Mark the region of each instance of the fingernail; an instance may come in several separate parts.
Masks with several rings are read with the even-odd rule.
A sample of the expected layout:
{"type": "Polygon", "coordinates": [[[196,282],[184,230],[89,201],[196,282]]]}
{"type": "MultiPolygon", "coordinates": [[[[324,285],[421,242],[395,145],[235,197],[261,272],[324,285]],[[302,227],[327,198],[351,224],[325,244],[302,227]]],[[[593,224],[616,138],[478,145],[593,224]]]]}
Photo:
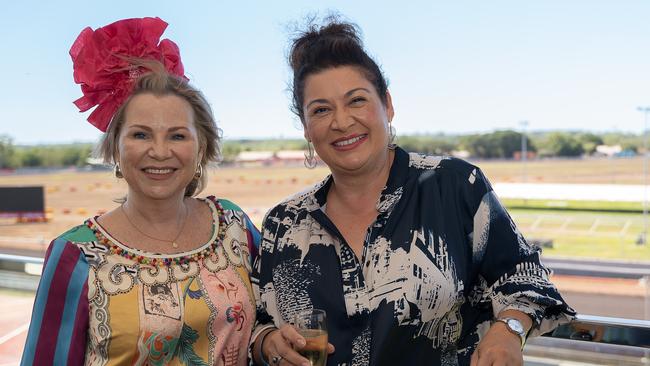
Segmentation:
{"type": "Polygon", "coordinates": [[[311,366],[310,362],[304,362],[300,365],[305,366],[311,366]]]}
{"type": "MultiPolygon", "coordinates": [[[[306,345],[306,341],[303,339],[299,339],[298,342],[299,346],[304,347],[306,345]]],[[[309,366],[309,364],[306,365],[309,366]]]]}

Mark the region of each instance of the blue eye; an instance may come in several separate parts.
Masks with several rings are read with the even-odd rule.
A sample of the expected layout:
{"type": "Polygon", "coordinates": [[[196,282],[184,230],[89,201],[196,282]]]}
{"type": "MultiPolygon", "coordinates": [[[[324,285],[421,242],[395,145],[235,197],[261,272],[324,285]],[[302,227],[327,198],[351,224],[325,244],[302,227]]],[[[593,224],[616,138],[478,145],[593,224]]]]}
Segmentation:
{"type": "Polygon", "coordinates": [[[144,132],[138,131],[139,132],[134,132],[132,136],[136,139],[142,139],[146,138],[146,134],[144,132]]]}
{"type": "Polygon", "coordinates": [[[174,134],[172,137],[173,140],[183,140],[185,139],[185,135],[181,134],[174,134]]]}

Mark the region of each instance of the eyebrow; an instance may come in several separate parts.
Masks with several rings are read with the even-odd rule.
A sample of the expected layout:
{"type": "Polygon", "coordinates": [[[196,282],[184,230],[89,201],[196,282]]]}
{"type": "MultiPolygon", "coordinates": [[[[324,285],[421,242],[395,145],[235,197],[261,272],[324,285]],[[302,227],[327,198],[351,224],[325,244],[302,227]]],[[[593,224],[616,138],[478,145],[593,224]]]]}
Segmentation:
{"type": "MultiPolygon", "coordinates": [[[[350,90],[344,94],[345,98],[350,96],[356,92],[361,90],[366,92],[369,93],[371,91],[366,88],[362,87],[358,87],[350,90]]],[[[309,106],[315,103],[328,103],[328,99],[317,99],[310,101],[305,108],[309,108],[309,106]]]]}
{"type": "MultiPolygon", "coordinates": [[[[152,128],[146,125],[136,124],[128,127],[129,129],[134,128],[144,129],[145,130],[150,131],[153,129],[152,128]]],[[[168,131],[175,131],[183,129],[185,130],[189,130],[187,127],[183,126],[175,126],[177,127],[172,127],[168,128],[168,131]]]]}

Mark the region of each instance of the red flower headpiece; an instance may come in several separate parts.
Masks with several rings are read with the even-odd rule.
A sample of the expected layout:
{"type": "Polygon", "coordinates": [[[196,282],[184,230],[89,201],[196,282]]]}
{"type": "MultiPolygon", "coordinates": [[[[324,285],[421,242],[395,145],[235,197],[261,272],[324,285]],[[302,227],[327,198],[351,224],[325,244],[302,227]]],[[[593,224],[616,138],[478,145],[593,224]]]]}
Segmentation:
{"type": "Polygon", "coordinates": [[[131,93],[136,78],[145,71],[133,66],[128,59],[151,59],[160,61],[168,72],[185,78],[178,46],[169,39],[159,40],[168,24],[158,17],[148,18],[124,19],[93,31],[89,26],[80,33],[70,50],[73,63],[75,83],[80,84],[83,96],[74,102],[82,113],[97,105],[96,109],[90,114],[87,120],[101,131],[105,132],[114,114],[131,93]]]}

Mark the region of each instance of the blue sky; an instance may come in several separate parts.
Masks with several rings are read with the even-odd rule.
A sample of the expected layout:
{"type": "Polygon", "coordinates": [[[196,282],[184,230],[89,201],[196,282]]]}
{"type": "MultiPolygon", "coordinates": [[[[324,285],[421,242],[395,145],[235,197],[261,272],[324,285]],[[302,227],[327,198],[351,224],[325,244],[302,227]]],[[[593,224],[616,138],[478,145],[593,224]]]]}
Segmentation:
{"type": "Polygon", "coordinates": [[[159,16],[170,24],[164,36],[178,42],[187,74],[193,83],[203,91],[210,102],[226,138],[302,137],[298,122],[289,111],[290,96],[286,90],[290,79],[285,59],[291,25],[311,12],[337,10],[362,28],[366,47],[381,65],[388,78],[396,112],[394,123],[398,133],[465,133],[507,128],[520,128],[519,121],[528,119],[531,130],[566,129],[642,132],[644,118],[635,107],[650,104],[650,2],[642,0],[608,1],[559,0],[433,1],[237,1],[113,1],[107,2],[75,1],[26,1],[4,2],[0,18],[1,67],[5,87],[0,89],[0,134],[8,134],[18,144],[59,143],[96,140],[100,133],[84,120],[88,115],[79,113],[71,102],[81,96],[79,86],[73,83],[69,47],[84,26],[96,28],[125,17],[159,16]]]}

